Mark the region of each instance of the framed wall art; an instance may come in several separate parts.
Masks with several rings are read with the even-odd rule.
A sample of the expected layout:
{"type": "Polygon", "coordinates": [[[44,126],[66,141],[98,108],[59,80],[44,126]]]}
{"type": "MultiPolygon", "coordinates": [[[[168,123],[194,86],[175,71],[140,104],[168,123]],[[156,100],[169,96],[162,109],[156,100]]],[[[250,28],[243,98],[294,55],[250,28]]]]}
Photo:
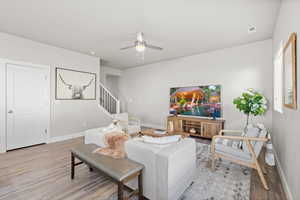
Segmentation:
{"type": "Polygon", "coordinates": [[[96,100],[96,74],[94,73],[80,71],[68,69],[60,68],[56,68],[56,78],[55,83],[56,81],[55,92],[56,100],[96,100]]]}
{"type": "Polygon", "coordinates": [[[283,52],[283,65],[284,73],[283,80],[284,78],[283,90],[284,106],[293,109],[297,109],[297,64],[296,43],[296,33],[292,33],[290,36],[288,41],[284,47],[283,52]]]}

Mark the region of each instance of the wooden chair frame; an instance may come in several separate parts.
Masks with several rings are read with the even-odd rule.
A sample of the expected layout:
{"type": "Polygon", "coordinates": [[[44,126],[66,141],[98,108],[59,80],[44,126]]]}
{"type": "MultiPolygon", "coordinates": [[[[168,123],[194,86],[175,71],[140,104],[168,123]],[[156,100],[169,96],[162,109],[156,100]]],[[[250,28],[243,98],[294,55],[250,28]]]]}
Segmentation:
{"type": "Polygon", "coordinates": [[[263,174],[266,173],[264,166],[260,166],[259,161],[258,163],[258,158],[251,143],[251,141],[263,142],[267,142],[269,140],[266,138],[244,137],[240,136],[226,136],[222,134],[227,132],[232,133],[238,133],[240,134],[244,131],[232,130],[221,130],[218,135],[214,136],[212,140],[211,146],[212,160],[212,168],[213,172],[215,169],[215,160],[218,159],[222,158],[238,164],[252,168],[257,170],[259,176],[264,188],[269,191],[269,188],[265,178],[263,174]],[[246,142],[248,148],[251,155],[252,161],[250,163],[242,161],[233,157],[224,155],[219,153],[216,153],[215,148],[215,139],[217,138],[221,138],[233,140],[241,140],[245,142],[246,142]]]}

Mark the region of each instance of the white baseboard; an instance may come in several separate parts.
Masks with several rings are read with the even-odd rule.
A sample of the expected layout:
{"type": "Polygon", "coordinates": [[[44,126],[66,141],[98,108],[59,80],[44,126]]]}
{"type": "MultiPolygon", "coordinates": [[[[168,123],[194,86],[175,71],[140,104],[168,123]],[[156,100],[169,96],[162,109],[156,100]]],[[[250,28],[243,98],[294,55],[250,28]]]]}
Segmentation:
{"type": "Polygon", "coordinates": [[[51,143],[58,142],[62,141],[76,138],[84,136],[84,132],[78,132],[80,133],[76,133],[62,136],[52,137],[48,139],[47,143],[51,143]]]}
{"type": "Polygon", "coordinates": [[[286,195],[287,195],[287,199],[290,200],[294,200],[293,196],[292,195],[291,191],[288,185],[285,174],[282,168],[282,166],[278,157],[278,155],[273,145],[273,150],[275,157],[277,167],[280,178],[286,195]]]}
{"type": "Polygon", "coordinates": [[[144,127],[152,128],[165,130],[167,128],[165,127],[160,125],[148,123],[141,123],[141,126],[144,127]]]}

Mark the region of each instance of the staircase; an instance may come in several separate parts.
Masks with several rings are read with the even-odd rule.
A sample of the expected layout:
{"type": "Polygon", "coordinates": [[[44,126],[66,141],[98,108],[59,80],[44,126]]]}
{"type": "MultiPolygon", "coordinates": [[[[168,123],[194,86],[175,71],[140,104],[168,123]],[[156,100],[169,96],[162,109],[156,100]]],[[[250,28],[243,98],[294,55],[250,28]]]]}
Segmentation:
{"type": "Polygon", "coordinates": [[[100,105],[109,115],[116,114],[120,113],[120,102],[105,86],[101,83],[99,84],[100,92],[100,99],[99,101],[100,105]]]}

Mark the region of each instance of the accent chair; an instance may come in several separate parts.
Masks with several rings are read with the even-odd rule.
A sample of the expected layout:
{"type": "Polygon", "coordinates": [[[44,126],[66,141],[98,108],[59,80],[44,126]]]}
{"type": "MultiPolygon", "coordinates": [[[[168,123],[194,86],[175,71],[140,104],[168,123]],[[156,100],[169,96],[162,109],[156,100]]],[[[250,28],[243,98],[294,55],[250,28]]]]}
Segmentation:
{"type": "Polygon", "coordinates": [[[261,124],[253,125],[251,124],[246,127],[246,134],[242,134],[244,131],[230,130],[221,130],[219,134],[213,137],[211,146],[212,158],[211,156],[212,162],[212,170],[215,171],[215,160],[220,158],[228,160],[232,162],[252,168],[257,170],[258,174],[265,189],[269,190],[268,185],[264,176],[265,170],[264,165],[262,166],[259,164],[258,159],[264,143],[268,141],[267,136],[267,131],[265,127],[261,124]],[[234,136],[231,134],[236,134],[239,136],[234,136]]]}

